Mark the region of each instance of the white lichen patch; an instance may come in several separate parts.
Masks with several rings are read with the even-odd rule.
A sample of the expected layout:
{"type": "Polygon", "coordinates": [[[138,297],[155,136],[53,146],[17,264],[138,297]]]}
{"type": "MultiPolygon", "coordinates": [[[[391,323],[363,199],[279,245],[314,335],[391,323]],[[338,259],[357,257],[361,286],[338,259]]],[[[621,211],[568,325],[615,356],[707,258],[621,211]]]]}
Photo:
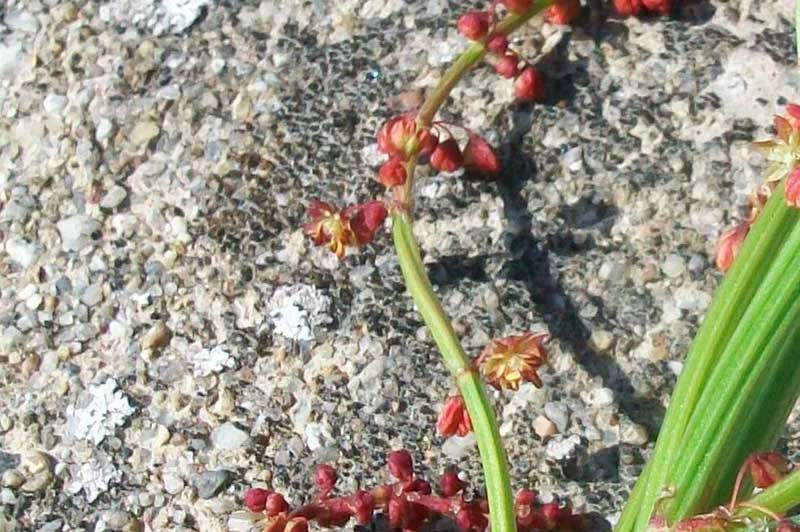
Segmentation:
{"type": "Polygon", "coordinates": [[[274,293],[268,304],[269,316],[276,334],[300,342],[310,342],[314,337],[313,330],[314,326],[330,323],[331,319],[327,312],[330,305],[330,299],[312,286],[299,284],[297,285],[279,287],[274,293]]]}
{"type": "Polygon", "coordinates": [[[87,401],[85,406],[80,407],[69,405],[66,411],[68,433],[76,438],[89,440],[97,445],[114,432],[116,428],[124,424],[128,417],[133,414],[134,410],[124,393],[117,389],[117,383],[112,377],[98,385],[91,385],[87,391],[87,401]]]}
{"type": "Polygon", "coordinates": [[[209,349],[205,348],[190,356],[194,367],[194,375],[203,377],[220,372],[227,368],[231,368],[235,367],[235,359],[221,346],[215,346],[209,349]]]}

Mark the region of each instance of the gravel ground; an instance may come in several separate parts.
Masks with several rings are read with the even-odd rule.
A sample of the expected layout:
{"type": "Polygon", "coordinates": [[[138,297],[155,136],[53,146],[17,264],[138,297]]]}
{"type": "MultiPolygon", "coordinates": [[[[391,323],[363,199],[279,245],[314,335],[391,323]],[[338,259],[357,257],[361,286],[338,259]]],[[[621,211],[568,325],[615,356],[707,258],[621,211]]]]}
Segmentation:
{"type": "MultiPolygon", "coordinates": [[[[464,4],[439,0],[296,1],[136,0],[79,1],[7,0],[0,8],[0,286],[0,530],[246,530],[236,513],[244,487],[264,484],[302,501],[315,464],[328,460],[341,469],[344,488],[381,481],[386,451],[409,447],[427,476],[453,463],[479,481],[475,444],[470,437],[443,442],[432,430],[440,404],[453,387],[405,291],[388,237],[339,263],[303,238],[304,204],[317,197],[343,204],[377,195],[375,131],[386,117],[417,102],[464,44],[451,23],[464,4]]],[[[455,91],[443,116],[481,132],[501,148],[506,170],[497,183],[430,175],[420,183],[417,231],[434,282],[467,348],[476,354],[491,337],[529,330],[550,330],[553,365],[544,373],[546,387],[495,397],[517,487],[528,485],[613,521],[650,448],[686,348],[720,278],[710,260],[718,233],[739,217],[763,163],[748,143],[767,134],[771,116],[799,91],[790,27],[791,0],[688,1],[668,20],[617,20],[594,0],[590,12],[575,29],[534,25],[519,33],[514,45],[528,58],[539,61],[549,78],[549,101],[539,105],[515,105],[509,85],[483,66],[455,91]]]]}

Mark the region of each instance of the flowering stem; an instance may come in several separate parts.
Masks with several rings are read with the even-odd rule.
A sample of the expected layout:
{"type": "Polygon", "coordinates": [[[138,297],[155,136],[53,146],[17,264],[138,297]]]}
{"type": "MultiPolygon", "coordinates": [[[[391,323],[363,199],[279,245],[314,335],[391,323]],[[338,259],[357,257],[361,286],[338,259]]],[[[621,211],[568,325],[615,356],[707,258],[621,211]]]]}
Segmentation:
{"type": "MultiPolygon", "coordinates": [[[[492,532],[516,532],[514,505],[505,453],[493,410],[479,377],[474,371],[432,287],[424,267],[417,242],[413,234],[411,217],[415,163],[413,157],[407,166],[407,181],[399,192],[400,203],[405,206],[393,213],[393,234],[395,246],[406,285],[433,337],[448,369],[455,378],[471,420],[476,437],[483,467],[487,497],[490,511],[490,524],[492,532]]],[[[447,70],[437,86],[424,102],[417,115],[417,123],[424,128],[430,127],[439,109],[460,79],[486,55],[487,51],[483,42],[473,42],[447,70]]],[[[524,13],[507,15],[494,29],[493,35],[508,35],[551,4],[555,0],[538,0],[524,13]]]]}
{"type": "Polygon", "coordinates": [[[487,497],[490,509],[491,530],[501,532],[512,532],[516,530],[513,501],[507,465],[501,439],[492,408],[477,374],[471,368],[470,361],[459,342],[449,320],[445,314],[426,274],[412,229],[411,221],[407,213],[396,213],[393,218],[393,236],[402,272],[407,286],[443,357],[446,366],[455,377],[471,419],[476,436],[484,470],[487,497]]]}

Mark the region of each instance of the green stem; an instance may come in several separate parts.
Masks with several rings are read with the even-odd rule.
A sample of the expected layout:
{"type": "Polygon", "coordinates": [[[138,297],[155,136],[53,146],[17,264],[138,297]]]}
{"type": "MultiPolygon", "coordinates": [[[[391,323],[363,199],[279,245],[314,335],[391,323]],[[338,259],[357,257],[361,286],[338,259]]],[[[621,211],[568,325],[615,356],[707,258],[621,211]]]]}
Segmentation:
{"type": "MultiPolygon", "coordinates": [[[[412,157],[406,168],[409,177],[397,196],[404,207],[397,209],[393,216],[393,234],[395,246],[406,285],[433,337],[448,369],[455,378],[471,420],[477,441],[485,478],[491,530],[495,532],[516,532],[516,521],[512,492],[505,454],[494,413],[479,377],[472,369],[471,364],[452,328],[451,324],[434,292],[423,265],[418,245],[414,236],[410,214],[412,210],[415,162],[412,157]]],[[[471,44],[447,70],[437,86],[423,104],[416,117],[420,127],[430,127],[438,111],[460,79],[487,54],[484,42],[476,42],[471,44]]],[[[496,25],[492,35],[508,35],[544,9],[550,6],[555,0],[536,0],[527,12],[508,15],[496,25]]]]}
{"type": "Polygon", "coordinates": [[[484,472],[487,496],[490,508],[491,530],[501,532],[514,532],[516,528],[513,500],[506,461],[501,439],[493,411],[478,377],[471,368],[470,360],[464,352],[440,303],[434,292],[424,268],[416,241],[413,235],[411,220],[407,214],[399,212],[393,215],[393,236],[401,268],[406,284],[444,359],[446,365],[455,378],[470,417],[477,440],[484,472]]]}
{"type": "MultiPolygon", "coordinates": [[[[800,504],[800,469],[794,471],[782,479],[749,500],[748,502],[761,506],[777,513],[782,514],[790,510],[800,504]]],[[[753,510],[745,508],[741,508],[736,514],[743,515],[758,516],[759,514],[753,510]]]]}

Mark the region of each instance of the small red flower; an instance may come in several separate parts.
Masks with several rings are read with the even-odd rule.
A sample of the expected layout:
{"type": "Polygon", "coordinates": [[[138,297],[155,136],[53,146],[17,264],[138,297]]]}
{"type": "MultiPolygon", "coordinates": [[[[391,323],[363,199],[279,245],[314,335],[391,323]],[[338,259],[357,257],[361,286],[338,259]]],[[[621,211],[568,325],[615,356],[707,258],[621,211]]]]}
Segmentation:
{"type": "Polygon", "coordinates": [[[455,395],[447,399],[437,421],[437,429],[440,435],[444,437],[449,437],[454,435],[465,436],[472,431],[472,427],[471,420],[461,395],[455,395]]]}
{"type": "Polygon", "coordinates": [[[613,5],[615,10],[619,15],[624,17],[629,16],[636,16],[642,13],[644,7],[641,0],[613,0],[613,5]]]}
{"type": "Polygon", "coordinates": [[[452,137],[441,143],[433,150],[430,159],[430,164],[438,170],[445,172],[454,172],[463,166],[463,156],[457,142],[452,137]]]}
{"type": "Polygon", "coordinates": [[[505,54],[508,48],[509,44],[507,37],[503,35],[492,35],[488,40],[486,45],[488,50],[492,53],[500,55],[505,54]]]}
{"type": "Polygon", "coordinates": [[[525,101],[540,101],[544,98],[545,92],[544,80],[540,73],[532,66],[528,66],[519,74],[514,83],[515,96],[520,100],[525,101]]]}
{"type": "Polygon", "coordinates": [[[560,0],[549,7],[545,13],[545,19],[552,24],[563,25],[568,25],[580,16],[582,9],[580,0],[560,0]]]}
{"type": "Polygon", "coordinates": [[[379,180],[385,187],[391,187],[403,185],[406,181],[407,177],[407,172],[405,166],[405,162],[397,158],[392,158],[380,167],[379,174],[379,180]]]}
{"type": "Polygon", "coordinates": [[[273,492],[260,488],[251,488],[246,491],[243,498],[245,506],[252,512],[260,513],[264,510],[268,496],[273,492]]]}
{"type": "Polygon", "coordinates": [[[761,452],[750,455],[747,460],[747,465],[754,483],[758,488],[767,488],[785,476],[791,470],[791,466],[787,459],[779,453],[775,452],[761,452]]]}
{"type": "Polygon", "coordinates": [[[458,20],[457,27],[461,34],[471,40],[479,40],[484,38],[488,32],[491,20],[491,14],[484,11],[469,11],[461,16],[458,20]]]}
{"type": "Polygon", "coordinates": [[[669,14],[672,9],[672,0],[642,0],[644,7],[650,12],[657,15],[665,15],[669,14]]]}
{"type": "Polygon", "coordinates": [[[401,481],[410,481],[413,477],[413,459],[408,451],[401,449],[389,453],[387,457],[387,465],[391,475],[401,481]]]}
{"type": "Polygon", "coordinates": [[[522,13],[526,11],[532,7],[533,1],[531,0],[500,0],[503,5],[510,11],[517,14],[522,13]]]}
{"type": "Polygon", "coordinates": [[[785,198],[789,206],[800,208],[800,165],[797,165],[789,175],[785,184],[785,198]]]}
{"type": "Polygon", "coordinates": [[[370,493],[363,490],[357,490],[352,496],[348,498],[347,505],[359,524],[364,525],[368,525],[372,519],[375,506],[374,498],[370,493]]]}
{"type": "Polygon", "coordinates": [[[415,118],[405,115],[401,115],[392,118],[384,125],[378,135],[378,146],[380,151],[390,156],[404,160],[417,153],[428,153],[435,147],[437,140],[433,134],[426,128],[418,128],[415,118]]]}
{"type": "Polygon", "coordinates": [[[501,168],[499,160],[493,149],[485,139],[471,133],[463,154],[463,163],[465,168],[469,171],[486,174],[493,175],[497,174],[501,168]]]}
{"type": "Polygon", "coordinates": [[[542,384],[537,372],[547,359],[547,353],[543,345],[549,338],[549,333],[526,333],[524,334],[511,336],[492,341],[484,350],[476,361],[488,382],[497,389],[506,389],[517,390],[521,382],[530,382],[540,388],[542,384]]]}
{"type": "Polygon", "coordinates": [[[518,72],[519,57],[515,54],[511,53],[500,57],[495,64],[495,69],[498,74],[505,78],[512,78],[516,76],[518,72]]]}
{"type": "Polygon", "coordinates": [[[744,222],[724,232],[720,237],[716,252],[715,261],[718,268],[724,273],[730,268],[736,256],[750,229],[750,223],[744,222]]]}
{"type": "Polygon", "coordinates": [[[352,206],[340,211],[330,204],[314,199],[308,210],[311,221],[304,225],[304,232],[311,237],[315,245],[325,245],[341,259],[345,256],[347,247],[365,245],[373,240],[377,231],[382,225],[388,213],[382,202],[375,201],[364,204],[352,206]]]}

